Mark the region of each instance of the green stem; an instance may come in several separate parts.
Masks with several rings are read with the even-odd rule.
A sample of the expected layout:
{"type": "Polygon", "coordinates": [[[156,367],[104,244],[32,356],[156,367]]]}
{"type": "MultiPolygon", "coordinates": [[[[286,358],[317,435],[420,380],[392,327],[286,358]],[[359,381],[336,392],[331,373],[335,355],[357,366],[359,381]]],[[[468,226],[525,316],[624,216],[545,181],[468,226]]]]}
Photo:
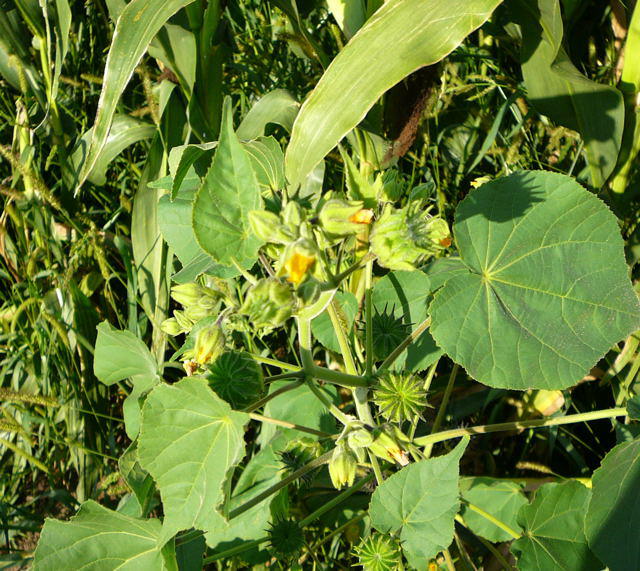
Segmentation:
{"type": "Polygon", "coordinates": [[[256,547],[269,540],[269,536],[265,536],[265,537],[245,543],[243,543],[237,546],[218,553],[206,558],[202,560],[203,565],[220,560],[227,560],[232,557],[256,547]]]}
{"type": "Polygon", "coordinates": [[[338,314],[337,302],[335,299],[326,307],[335,332],[340,350],[342,355],[347,373],[354,375],[358,374],[357,368],[354,360],[347,336],[342,323],[338,314]]]}
{"type": "Polygon", "coordinates": [[[312,392],[324,405],[335,418],[340,422],[345,425],[346,425],[350,422],[349,418],[323,395],[321,390],[316,386],[312,379],[307,381],[307,385],[312,392]]]}
{"type": "Polygon", "coordinates": [[[256,355],[252,355],[252,358],[261,363],[272,366],[277,367],[284,370],[288,370],[296,372],[303,371],[302,367],[274,359],[269,358],[256,355]]]}
{"type": "Polygon", "coordinates": [[[318,467],[328,462],[333,454],[333,449],[300,468],[276,484],[259,494],[233,510],[229,514],[230,520],[240,515],[266,499],[299,478],[318,467]]]}
{"type": "Polygon", "coordinates": [[[463,499],[463,502],[470,510],[475,512],[487,520],[507,533],[515,540],[519,539],[521,536],[521,534],[514,530],[506,524],[481,508],[463,499]]]}
{"type": "Polygon", "coordinates": [[[369,261],[366,265],[365,270],[365,341],[366,345],[365,350],[366,351],[365,376],[371,376],[373,369],[373,344],[372,309],[372,276],[373,262],[369,261]]]}
{"type": "Polygon", "coordinates": [[[299,522],[299,526],[304,527],[312,522],[338,505],[365,486],[372,478],[374,474],[369,474],[353,485],[340,493],[331,500],[323,505],[308,516],[299,522]]]}
{"type": "Polygon", "coordinates": [[[538,419],[500,423],[488,425],[481,425],[473,427],[448,430],[425,436],[415,439],[414,443],[419,446],[428,446],[428,445],[467,435],[471,436],[479,434],[483,434],[521,429],[547,427],[610,418],[628,415],[626,409],[620,407],[589,412],[548,419],[538,419]]]}
{"type": "MultiPolygon", "coordinates": [[[[440,405],[438,410],[437,415],[431,430],[431,435],[437,432],[445,415],[447,407],[459,368],[459,364],[454,364],[440,405]]],[[[427,458],[431,455],[432,445],[427,445],[425,448],[424,453],[427,458]]]]}
{"type": "Polygon", "coordinates": [[[297,379],[304,379],[305,375],[303,371],[298,371],[294,372],[291,372],[279,374],[267,377],[264,380],[265,383],[269,383],[280,380],[297,379]]]}
{"type": "Polygon", "coordinates": [[[360,387],[365,388],[369,386],[368,380],[363,376],[349,374],[319,366],[314,364],[310,372],[311,377],[349,388],[360,387]]]}
{"type": "Polygon", "coordinates": [[[371,262],[375,259],[375,254],[369,253],[364,256],[355,262],[345,270],[337,275],[333,277],[333,283],[337,286],[346,278],[353,273],[361,268],[365,264],[371,262]]]}
{"type": "Polygon", "coordinates": [[[324,438],[331,438],[330,434],[307,427],[286,421],[265,416],[254,413],[249,413],[250,418],[257,421],[272,424],[286,428],[292,429],[311,434],[324,438]]]}
{"type": "Polygon", "coordinates": [[[243,412],[250,413],[260,408],[266,404],[266,403],[280,395],[294,389],[298,387],[302,384],[302,380],[298,382],[292,383],[286,385],[267,395],[246,408],[243,412]]]}
{"type": "Polygon", "coordinates": [[[315,366],[312,353],[311,323],[310,319],[298,316],[296,320],[297,321],[300,356],[304,371],[309,377],[315,366]]]}
{"type": "Polygon", "coordinates": [[[418,326],[412,333],[405,338],[383,362],[378,369],[379,373],[389,368],[406,348],[418,338],[431,324],[431,317],[429,316],[421,323],[418,326]]]}
{"type": "MultiPolygon", "coordinates": [[[[509,571],[513,569],[513,566],[508,563],[502,554],[493,545],[493,544],[482,537],[478,535],[476,537],[494,556],[503,566],[505,570],[509,571]]],[[[470,531],[468,526],[458,513],[455,517],[455,521],[470,531]]]]}

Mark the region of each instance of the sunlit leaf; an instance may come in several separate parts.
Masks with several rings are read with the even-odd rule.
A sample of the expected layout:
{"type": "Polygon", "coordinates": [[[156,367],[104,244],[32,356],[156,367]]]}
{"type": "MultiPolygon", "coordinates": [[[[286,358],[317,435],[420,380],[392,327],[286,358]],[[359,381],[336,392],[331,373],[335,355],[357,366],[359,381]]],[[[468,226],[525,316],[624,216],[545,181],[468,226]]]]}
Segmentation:
{"type": "Polygon", "coordinates": [[[341,139],[364,118],[366,114],[383,93],[415,70],[439,61],[457,47],[465,37],[487,20],[501,0],[392,0],[385,3],[366,23],[332,62],[310,96],[304,103],[294,123],[291,141],[286,153],[286,172],[288,181],[294,185],[301,183],[306,176],[341,139]]]}
{"type": "Polygon", "coordinates": [[[454,232],[461,258],[468,270],[449,279],[436,294],[430,309],[433,322],[431,331],[437,343],[476,379],[492,387],[558,389],[568,387],[581,379],[612,345],[636,329],[640,323],[640,308],[628,276],[621,239],[615,217],[600,200],[567,176],[546,172],[524,171],[485,184],[461,202],[456,212],[454,232]]]}
{"type": "Polygon", "coordinates": [[[418,569],[424,568],[427,560],[449,546],[453,538],[454,526],[454,519],[459,507],[458,477],[459,473],[459,463],[468,443],[468,437],[459,443],[454,450],[446,455],[410,464],[391,476],[378,487],[372,496],[369,513],[373,527],[385,533],[392,532],[398,535],[405,555],[412,566],[418,569]]]}
{"type": "Polygon", "coordinates": [[[218,525],[224,516],[216,510],[223,498],[222,487],[229,468],[236,464],[244,454],[244,425],[248,419],[247,415],[234,411],[208,387],[206,380],[199,378],[187,378],[173,385],[162,384],[154,389],[148,396],[144,405],[138,448],[139,464],[154,477],[161,494],[165,518],[163,526],[162,539],[167,540],[180,530],[194,528],[206,531],[218,525]]]}

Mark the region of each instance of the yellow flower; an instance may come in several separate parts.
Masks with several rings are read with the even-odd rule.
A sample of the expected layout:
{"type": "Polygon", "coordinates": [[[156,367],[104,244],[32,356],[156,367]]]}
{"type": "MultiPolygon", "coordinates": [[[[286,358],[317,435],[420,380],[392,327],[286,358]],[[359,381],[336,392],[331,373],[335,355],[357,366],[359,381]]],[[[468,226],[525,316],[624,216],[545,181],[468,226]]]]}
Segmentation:
{"type": "Polygon", "coordinates": [[[296,284],[300,283],[310,268],[314,265],[316,258],[314,255],[307,255],[300,252],[294,251],[290,257],[286,261],[284,266],[287,274],[287,281],[296,284]]]}
{"type": "Polygon", "coordinates": [[[361,209],[350,217],[349,220],[350,222],[358,224],[368,224],[372,221],[373,217],[373,210],[369,209],[361,209]]]}

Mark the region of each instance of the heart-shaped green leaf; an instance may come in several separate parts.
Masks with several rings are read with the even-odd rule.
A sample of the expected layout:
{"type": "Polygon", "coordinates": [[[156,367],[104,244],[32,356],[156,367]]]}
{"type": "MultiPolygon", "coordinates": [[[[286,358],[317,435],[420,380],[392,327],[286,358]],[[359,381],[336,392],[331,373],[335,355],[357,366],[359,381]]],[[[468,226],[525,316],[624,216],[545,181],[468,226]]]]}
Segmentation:
{"type": "Polygon", "coordinates": [[[636,329],[640,323],[638,300],[628,277],[622,242],[615,217],[600,200],[567,176],[548,172],[524,171],[491,182],[472,192],[457,208],[454,231],[461,258],[467,270],[446,281],[431,305],[432,333],[437,343],[477,380],[493,387],[556,389],[568,387],[578,381],[612,345],[636,329]]]}
{"type": "Polygon", "coordinates": [[[257,258],[257,252],[262,243],[252,232],[249,225],[248,216],[249,211],[262,209],[262,200],[250,158],[233,130],[231,104],[227,99],[224,109],[219,144],[210,169],[207,173],[196,196],[193,208],[193,227],[196,239],[201,248],[215,260],[221,264],[229,266],[236,262],[245,267],[250,267],[257,258]]]}
{"type": "Polygon", "coordinates": [[[440,550],[447,548],[453,539],[454,519],[459,507],[458,486],[459,463],[468,443],[468,437],[460,442],[453,451],[446,455],[409,465],[390,477],[376,489],[372,497],[369,512],[373,526],[384,533],[393,532],[399,535],[406,558],[413,567],[423,570],[428,559],[437,555],[440,550]]]}
{"type": "Polygon", "coordinates": [[[223,498],[222,486],[230,468],[237,463],[244,453],[243,427],[249,418],[246,414],[234,411],[209,388],[205,379],[197,378],[188,378],[172,385],[161,384],[152,391],[145,402],[140,432],[138,455],[140,465],[154,477],[161,494],[165,515],[162,537],[165,541],[181,530],[193,528],[207,531],[219,523],[223,516],[215,510],[223,498]]]}
{"type": "Polygon", "coordinates": [[[588,547],[584,531],[585,515],[591,492],[581,483],[574,481],[568,481],[561,484],[554,483],[546,484],[537,490],[533,502],[520,508],[517,520],[524,530],[523,536],[512,544],[512,550],[518,559],[518,569],[522,571],[562,571],[566,570],[597,571],[603,567],[588,547]]]}

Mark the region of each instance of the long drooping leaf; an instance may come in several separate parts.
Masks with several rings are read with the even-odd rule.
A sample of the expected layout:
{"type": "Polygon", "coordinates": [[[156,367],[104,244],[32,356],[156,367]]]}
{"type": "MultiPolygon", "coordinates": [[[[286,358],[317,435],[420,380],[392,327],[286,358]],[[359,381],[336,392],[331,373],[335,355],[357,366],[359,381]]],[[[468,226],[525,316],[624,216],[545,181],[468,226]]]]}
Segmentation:
{"type": "MultiPolygon", "coordinates": [[[[86,175],[88,180],[95,185],[101,186],[106,183],[106,172],[112,160],[122,152],[127,147],[141,140],[153,137],[156,131],[156,126],[138,120],[127,115],[120,114],[115,116],[107,138],[101,150],[97,156],[92,169],[86,175]]],[[[78,176],[86,159],[86,154],[95,130],[91,127],[80,139],[71,157],[72,164],[78,176]]]]}
{"type": "Polygon", "coordinates": [[[290,132],[292,128],[300,106],[296,99],[288,91],[281,89],[276,89],[266,94],[256,102],[246,115],[240,124],[237,130],[237,134],[240,139],[249,140],[257,138],[263,135],[266,127],[269,123],[278,124],[290,132]]]}
{"type": "Polygon", "coordinates": [[[159,540],[162,524],[158,519],[142,520],[123,515],[101,506],[90,499],[83,504],[78,513],[68,522],[48,519],[45,523],[34,557],[34,568],[43,571],[59,571],[65,569],[119,569],[123,571],[134,571],[144,569],[171,570],[175,569],[175,557],[165,549],[163,554],[162,544],[159,540]]]}
{"type": "Polygon", "coordinates": [[[369,512],[372,525],[380,531],[396,533],[402,542],[402,548],[410,564],[417,569],[423,569],[429,558],[435,557],[440,550],[447,548],[453,539],[454,519],[459,507],[458,486],[459,462],[469,441],[466,437],[447,455],[411,464],[390,477],[376,489],[372,497],[369,512]]]}
{"type": "Polygon", "coordinates": [[[591,495],[590,490],[577,481],[568,481],[561,484],[546,484],[537,490],[533,502],[520,508],[518,520],[524,531],[523,536],[512,544],[512,550],[518,559],[518,569],[522,571],[563,571],[567,570],[596,571],[603,567],[588,547],[584,531],[586,509],[591,495]]]}
{"type": "Polygon", "coordinates": [[[621,93],[613,87],[597,83],[588,79],[574,66],[562,45],[563,27],[559,0],[515,0],[511,6],[516,12],[523,33],[522,70],[529,98],[537,109],[559,124],[579,132],[583,138],[593,184],[596,188],[602,186],[615,167],[620,149],[624,125],[624,105],[621,93]]]}
{"type": "Polygon", "coordinates": [[[640,505],[638,501],[638,491],[640,487],[640,439],[618,445],[612,449],[603,460],[600,468],[595,471],[593,477],[593,491],[587,513],[585,530],[589,545],[592,549],[612,571],[640,568],[640,505]]]}
{"type": "Polygon", "coordinates": [[[193,528],[207,531],[220,524],[224,517],[216,509],[223,499],[223,486],[228,470],[238,462],[244,453],[243,427],[249,417],[243,413],[235,412],[208,387],[206,380],[199,378],[188,378],[172,385],[161,384],[151,392],[144,405],[138,452],[139,462],[155,479],[163,501],[165,519],[161,536],[163,540],[169,540],[177,531],[193,528]]]}
{"type": "Polygon", "coordinates": [[[78,188],[83,184],[92,170],[107,139],[118,101],[139,62],[152,39],[171,16],[195,0],[132,0],[118,17],[111,47],[107,59],[103,82],[103,88],[100,96],[92,140],[88,149],[84,165],[79,177],[78,188]]]}
{"type": "Polygon", "coordinates": [[[222,122],[220,140],[211,167],[204,179],[195,199],[192,218],[195,235],[200,247],[216,261],[227,266],[237,263],[244,266],[250,266],[255,262],[258,250],[262,243],[252,232],[248,220],[248,211],[260,209],[262,205],[260,190],[249,158],[233,129],[231,104],[227,99],[222,122]]]}
{"type": "Polygon", "coordinates": [[[359,123],[382,94],[412,72],[424,66],[438,62],[458,46],[466,36],[485,22],[502,0],[389,0],[373,15],[332,62],[310,96],[303,105],[294,124],[291,141],[286,155],[286,171],[289,182],[294,185],[300,184],[319,161],[353,128],[359,123]]]}
{"type": "Polygon", "coordinates": [[[467,269],[448,280],[435,295],[431,308],[432,333],[437,343],[479,381],[493,387],[555,389],[568,387],[581,379],[612,345],[636,329],[640,321],[638,300],[630,282],[616,219],[601,201],[567,176],[548,172],[524,171],[485,184],[461,202],[456,212],[454,231],[461,258],[467,269]]]}

